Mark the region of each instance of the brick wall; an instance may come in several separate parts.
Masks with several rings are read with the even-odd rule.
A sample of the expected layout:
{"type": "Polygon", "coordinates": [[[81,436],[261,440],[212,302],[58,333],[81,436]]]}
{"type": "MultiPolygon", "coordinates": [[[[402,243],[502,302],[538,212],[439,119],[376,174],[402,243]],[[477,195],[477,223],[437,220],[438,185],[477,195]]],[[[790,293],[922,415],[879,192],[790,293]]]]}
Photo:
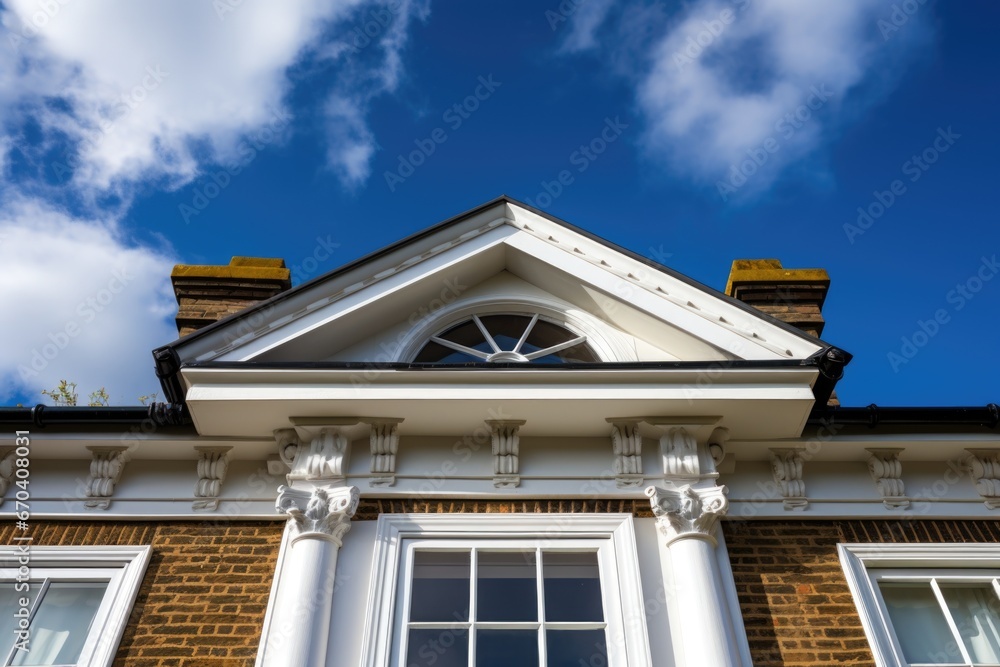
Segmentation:
{"type": "MultiPolygon", "coordinates": [[[[252,665],[256,654],[284,523],[228,522],[219,526],[210,522],[43,522],[35,523],[32,532],[35,545],[153,545],[153,553],[114,663],[116,667],[203,665],[213,667],[252,665]]],[[[839,664],[872,666],[874,662],[836,552],[836,545],[843,542],[924,543],[963,542],[1000,542],[1000,523],[992,521],[742,521],[723,524],[754,664],[758,667],[798,667],[839,664]]],[[[640,510],[630,501],[600,501],[583,506],[555,501],[493,502],[472,501],[444,502],[370,500],[359,509],[360,518],[372,519],[381,511],[481,512],[620,511],[640,510]]],[[[7,526],[0,530],[0,540],[10,544],[14,532],[7,526]]],[[[635,514],[647,515],[647,505],[635,514]]]]}
{"type": "MultiPolygon", "coordinates": [[[[213,667],[252,665],[255,658],[284,525],[284,522],[227,522],[221,525],[210,522],[72,522],[42,521],[32,524],[33,545],[152,545],[153,552],[114,663],[116,667],[203,665],[213,667]]],[[[7,522],[0,532],[1,543],[12,544],[12,522],[7,522]]]]}
{"type": "Polygon", "coordinates": [[[836,551],[837,543],[891,543],[1000,542],[1000,524],[994,521],[759,521],[725,522],[723,526],[755,667],[790,667],[840,664],[873,666],[874,662],[836,551]]]}

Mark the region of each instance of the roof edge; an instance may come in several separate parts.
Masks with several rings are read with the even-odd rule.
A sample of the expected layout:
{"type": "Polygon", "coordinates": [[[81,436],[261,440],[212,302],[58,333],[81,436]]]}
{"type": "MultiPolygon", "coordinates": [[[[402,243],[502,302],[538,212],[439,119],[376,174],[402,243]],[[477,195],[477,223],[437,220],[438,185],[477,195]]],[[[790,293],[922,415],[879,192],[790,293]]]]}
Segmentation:
{"type": "Polygon", "coordinates": [[[172,403],[153,403],[147,406],[52,406],[41,404],[31,407],[0,407],[0,424],[33,428],[44,428],[48,426],[66,426],[105,425],[143,427],[150,425],[154,428],[166,426],[186,426],[194,424],[185,404],[172,403]]]}
{"type": "Polygon", "coordinates": [[[532,364],[520,362],[475,362],[444,364],[438,363],[338,361],[300,362],[209,361],[184,364],[181,369],[274,370],[335,370],[420,371],[433,372],[439,370],[499,370],[556,372],[563,371],[606,370],[645,370],[756,369],[816,367],[820,365],[819,358],[815,356],[805,359],[683,361],[605,362],[577,362],[561,364],[532,364]]]}
{"type": "Polygon", "coordinates": [[[920,407],[884,407],[873,404],[863,407],[832,407],[824,406],[815,408],[807,421],[807,425],[816,426],[823,426],[835,432],[837,426],[861,425],[873,429],[888,426],[917,425],[952,425],[979,426],[995,431],[1000,423],[1000,407],[995,403],[990,403],[984,406],[968,407],[940,407],[936,406],[920,407]]]}

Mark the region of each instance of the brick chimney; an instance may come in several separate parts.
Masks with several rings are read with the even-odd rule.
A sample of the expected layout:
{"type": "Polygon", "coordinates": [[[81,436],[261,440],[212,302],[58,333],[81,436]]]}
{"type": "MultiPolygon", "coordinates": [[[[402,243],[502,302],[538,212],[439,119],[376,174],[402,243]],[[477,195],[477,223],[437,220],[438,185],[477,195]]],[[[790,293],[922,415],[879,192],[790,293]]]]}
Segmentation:
{"type": "Polygon", "coordinates": [[[825,322],[821,312],[830,285],[829,274],[824,269],[785,269],[777,259],[734,260],[726,289],[726,293],[777,319],[792,325],[815,337],[821,336],[825,322]]]}
{"type": "Polygon", "coordinates": [[[179,308],[176,322],[179,334],[183,336],[290,288],[291,284],[290,273],[282,259],[243,257],[233,257],[228,266],[176,265],[170,276],[179,308]]]}
{"type": "MultiPolygon", "coordinates": [[[[726,288],[726,293],[777,319],[792,325],[815,337],[821,336],[825,322],[821,312],[830,284],[829,274],[824,269],[785,269],[777,259],[734,260],[726,288]]],[[[840,402],[834,390],[825,403],[829,406],[839,406],[840,402]]]]}

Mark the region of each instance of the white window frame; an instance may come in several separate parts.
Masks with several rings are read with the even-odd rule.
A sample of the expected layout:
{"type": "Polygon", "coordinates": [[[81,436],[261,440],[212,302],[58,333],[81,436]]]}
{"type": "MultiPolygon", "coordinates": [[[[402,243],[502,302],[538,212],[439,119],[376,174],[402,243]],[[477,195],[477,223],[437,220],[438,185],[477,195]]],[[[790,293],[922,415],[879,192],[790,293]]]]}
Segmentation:
{"type": "MultiPolygon", "coordinates": [[[[107,581],[108,585],[75,667],[109,667],[113,662],[152,552],[151,546],[29,546],[26,554],[16,546],[4,545],[0,547],[0,585],[14,585],[19,575],[18,569],[26,559],[31,580],[49,578],[61,581],[107,581]]],[[[0,660],[8,659],[5,654],[0,660]]]]}
{"type": "Polygon", "coordinates": [[[446,540],[450,548],[462,543],[470,547],[488,546],[504,539],[509,547],[559,548],[560,543],[572,549],[603,547],[604,557],[599,557],[607,626],[609,667],[647,667],[651,664],[633,522],[631,514],[383,514],[378,521],[365,633],[366,641],[362,663],[366,667],[401,667],[396,659],[401,647],[393,642],[397,621],[395,610],[405,567],[404,556],[412,552],[411,545],[427,546],[429,540],[446,540]]]}
{"type": "Polygon", "coordinates": [[[937,544],[838,544],[838,553],[867,638],[878,667],[909,667],[896,637],[878,586],[879,581],[885,579],[899,580],[906,576],[912,580],[927,581],[934,579],[962,579],[968,581],[990,581],[1000,576],[1000,544],[975,544],[945,543],[937,544]]]}

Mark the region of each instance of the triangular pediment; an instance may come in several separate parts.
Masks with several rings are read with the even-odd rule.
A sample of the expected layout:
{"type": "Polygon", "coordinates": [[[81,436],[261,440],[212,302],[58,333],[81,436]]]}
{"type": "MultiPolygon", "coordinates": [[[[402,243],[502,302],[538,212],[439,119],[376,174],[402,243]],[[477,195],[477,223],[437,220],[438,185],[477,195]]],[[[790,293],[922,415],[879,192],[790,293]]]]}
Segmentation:
{"type": "Polygon", "coordinates": [[[423,340],[471,313],[534,312],[572,323],[576,330],[587,330],[600,347],[602,361],[629,362],[679,361],[683,362],[807,360],[828,345],[692,280],[505,196],[300,286],[169,345],[180,364],[223,362],[303,363],[312,362],[372,363],[409,362],[423,340]]]}

